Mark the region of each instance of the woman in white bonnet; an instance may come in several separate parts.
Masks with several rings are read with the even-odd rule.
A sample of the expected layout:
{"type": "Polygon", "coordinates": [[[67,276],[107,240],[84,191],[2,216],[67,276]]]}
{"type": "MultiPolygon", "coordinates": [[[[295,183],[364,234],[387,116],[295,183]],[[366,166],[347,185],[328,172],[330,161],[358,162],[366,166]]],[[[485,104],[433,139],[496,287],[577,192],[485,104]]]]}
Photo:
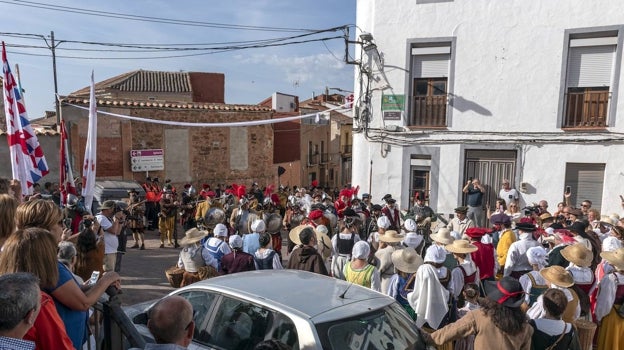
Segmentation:
{"type": "Polygon", "coordinates": [[[390,225],[390,221],[387,217],[382,215],[377,219],[377,223],[378,231],[373,233],[369,236],[368,241],[373,249],[374,250],[376,251],[379,247],[379,236],[380,234],[384,234],[390,225]]]}
{"type": "Polygon", "coordinates": [[[526,299],[527,305],[532,306],[540,295],[548,289],[548,283],[541,275],[539,271],[545,267],[547,263],[547,258],[548,254],[545,248],[541,246],[536,246],[528,249],[526,253],[529,262],[532,266],[533,270],[519,277],[519,281],[523,289],[526,293],[526,299]]]}
{"type": "Polygon", "coordinates": [[[416,222],[412,219],[407,219],[404,223],[404,227],[406,232],[404,240],[400,243],[404,246],[414,248],[419,255],[423,257],[425,245],[424,242],[424,237],[417,233],[417,226],[416,222]]]}
{"type": "Polygon", "coordinates": [[[366,287],[376,291],[380,293],[380,272],[376,267],[368,263],[368,260],[370,252],[370,247],[368,243],[364,241],[359,241],[354,244],[352,251],[352,260],[344,266],[343,271],[346,281],[366,287]]]}

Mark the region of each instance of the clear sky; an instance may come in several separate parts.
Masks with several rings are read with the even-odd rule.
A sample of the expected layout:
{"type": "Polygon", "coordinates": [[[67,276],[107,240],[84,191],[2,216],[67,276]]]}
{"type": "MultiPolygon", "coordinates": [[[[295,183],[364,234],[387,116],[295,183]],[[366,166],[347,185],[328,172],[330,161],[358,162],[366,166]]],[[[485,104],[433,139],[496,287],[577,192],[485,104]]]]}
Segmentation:
{"type": "Polygon", "coordinates": [[[24,91],[29,119],[41,118],[46,110],[54,110],[54,85],[51,50],[45,47],[50,44],[50,32],[54,31],[56,45],[58,90],[60,95],[65,95],[89,85],[90,73],[94,71],[96,83],[132,70],[187,71],[225,73],[225,102],[233,104],[257,104],[275,91],[299,96],[301,100],[324,93],[326,87],[353,90],[353,66],[344,63],[345,44],[343,39],[328,39],[343,36],[343,30],[322,32],[310,35],[309,30],[320,30],[349,25],[351,37],[354,36],[356,0],[232,0],[224,1],[202,0],[123,0],[89,1],[66,0],[0,1],[0,40],[6,43],[9,63],[15,75],[15,64],[19,65],[22,87],[24,91]],[[272,42],[279,43],[306,41],[310,42],[266,48],[267,40],[300,37],[272,42]],[[230,49],[241,46],[264,46],[256,48],[230,49]],[[204,49],[180,51],[171,48],[204,49]],[[108,46],[87,43],[112,43],[108,46]]]}

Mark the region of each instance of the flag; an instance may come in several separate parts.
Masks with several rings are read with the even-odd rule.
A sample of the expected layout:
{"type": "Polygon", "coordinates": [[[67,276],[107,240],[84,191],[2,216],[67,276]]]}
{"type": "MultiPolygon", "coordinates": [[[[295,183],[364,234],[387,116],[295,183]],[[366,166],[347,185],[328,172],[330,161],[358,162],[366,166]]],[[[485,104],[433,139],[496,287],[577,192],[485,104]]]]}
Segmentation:
{"type": "Polygon", "coordinates": [[[95,96],[94,77],[92,71],[91,80],[89,116],[89,117],[87,138],[82,171],[82,195],[84,199],[84,203],[87,210],[91,210],[95,185],[96,172],[97,136],[97,113],[95,96]]]}
{"type": "Polygon", "coordinates": [[[71,165],[69,160],[68,139],[64,121],[61,121],[60,125],[61,131],[60,156],[60,186],[59,186],[61,195],[60,202],[61,206],[65,206],[67,203],[67,195],[70,194],[76,195],[77,193],[72,170],[71,165]]]}
{"type": "Polygon", "coordinates": [[[352,108],[353,106],[354,98],[354,94],[352,93],[348,95],[347,95],[345,99],[346,101],[346,108],[352,108]]]}
{"type": "Polygon", "coordinates": [[[21,92],[11,71],[6,55],[5,42],[2,43],[3,85],[4,105],[7,127],[7,136],[10,152],[13,178],[20,180],[22,188],[22,195],[28,195],[33,193],[33,185],[49,172],[49,169],[44,154],[33,129],[29,122],[21,92]]]}

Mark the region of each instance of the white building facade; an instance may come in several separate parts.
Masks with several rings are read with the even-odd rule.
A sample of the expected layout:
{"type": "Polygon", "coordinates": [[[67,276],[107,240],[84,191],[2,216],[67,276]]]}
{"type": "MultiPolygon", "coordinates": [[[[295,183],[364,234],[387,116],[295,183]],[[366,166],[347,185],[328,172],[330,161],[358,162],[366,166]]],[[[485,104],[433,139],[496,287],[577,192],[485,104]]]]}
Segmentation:
{"type": "Polygon", "coordinates": [[[578,0],[358,0],[357,7],[358,46],[356,52],[360,65],[356,67],[356,100],[353,139],[353,184],[372,194],[377,203],[385,193],[391,193],[403,209],[411,206],[414,190],[424,190],[434,211],[448,214],[466,202],[461,189],[469,178],[479,178],[487,190],[486,202],[493,208],[504,177],[521,193],[521,206],[529,205],[543,199],[549,202],[549,211],[554,211],[567,185],[572,188],[571,205],[578,206],[588,198],[603,214],[622,213],[620,194],[624,195],[624,100],[622,82],[622,50],[624,35],[624,14],[622,0],[598,0],[590,2],[578,0]]]}

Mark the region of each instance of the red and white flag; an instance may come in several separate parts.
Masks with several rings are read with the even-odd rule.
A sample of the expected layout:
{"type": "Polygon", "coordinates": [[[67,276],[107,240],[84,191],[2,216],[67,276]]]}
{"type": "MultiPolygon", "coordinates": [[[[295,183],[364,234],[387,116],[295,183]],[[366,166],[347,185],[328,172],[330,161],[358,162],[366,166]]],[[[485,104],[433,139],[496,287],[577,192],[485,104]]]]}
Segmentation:
{"type": "Polygon", "coordinates": [[[97,113],[95,96],[94,77],[92,71],[91,80],[89,116],[88,129],[82,173],[82,196],[83,196],[86,209],[90,211],[92,205],[95,185],[96,173],[97,136],[97,113]]]}
{"type": "Polygon", "coordinates": [[[5,42],[2,43],[3,85],[4,105],[7,128],[7,138],[10,151],[13,178],[20,180],[22,188],[22,195],[28,195],[33,193],[33,185],[44,176],[50,172],[42,149],[27,116],[26,110],[21,91],[11,71],[6,55],[5,42]]]}
{"type": "Polygon", "coordinates": [[[59,186],[61,195],[60,204],[64,207],[67,203],[67,195],[70,194],[76,195],[77,193],[70,161],[69,160],[68,139],[64,121],[61,121],[60,125],[61,131],[60,156],[60,186],[59,186]]]}

